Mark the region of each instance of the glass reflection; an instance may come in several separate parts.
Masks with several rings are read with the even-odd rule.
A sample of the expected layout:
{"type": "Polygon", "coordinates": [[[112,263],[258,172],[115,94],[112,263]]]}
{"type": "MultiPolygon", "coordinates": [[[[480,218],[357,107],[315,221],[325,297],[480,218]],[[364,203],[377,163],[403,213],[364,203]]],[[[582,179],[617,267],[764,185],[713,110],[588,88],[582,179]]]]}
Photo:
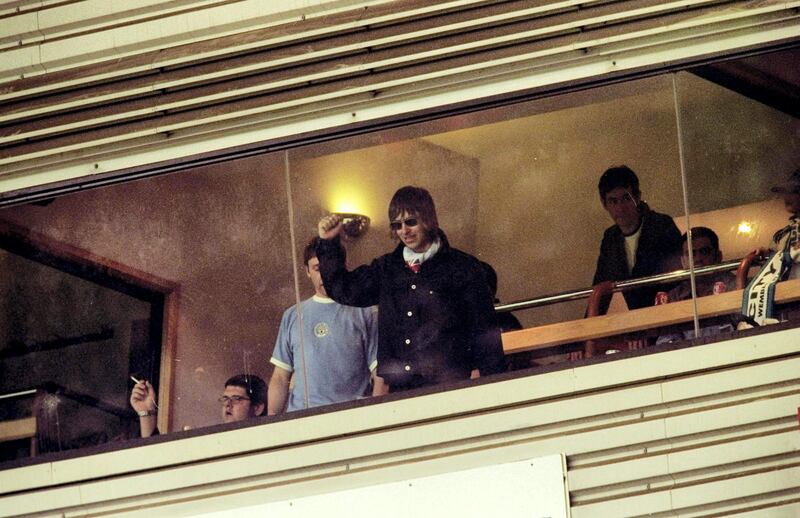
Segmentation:
{"type": "MultiPolygon", "coordinates": [[[[791,96],[798,83],[798,75],[780,64],[796,63],[798,51],[795,49],[713,64],[677,74],[676,81],[681,117],[681,138],[683,143],[690,213],[687,220],[692,229],[690,258],[688,252],[684,260],[699,268],[710,262],[740,259],[780,247],[772,240],[776,230],[789,228],[787,220],[794,214],[793,198],[796,187],[790,177],[800,163],[800,126],[796,105],[791,96]],[[715,256],[711,261],[704,252],[713,248],[715,256]]],[[[715,301],[704,299],[698,301],[698,311],[702,319],[698,324],[702,336],[749,327],[754,323],[742,322],[742,292],[715,301]],[[731,310],[727,317],[705,318],[713,304],[731,310]]],[[[730,291],[733,271],[694,278],[694,291],[699,298],[730,291]]],[[[757,275],[763,261],[756,260],[752,269],[742,268],[737,287],[742,288],[757,275]]],[[[788,318],[792,313],[778,310],[774,320],[788,318]]],[[[684,337],[694,336],[693,332],[684,331],[684,337]]],[[[687,221],[678,224],[685,232],[687,221]]],[[[684,290],[684,299],[692,293],[684,290]]]]}
{"type": "MultiPolygon", "coordinates": [[[[394,247],[388,228],[387,203],[397,189],[407,184],[425,187],[436,201],[439,223],[454,246],[491,265],[498,275],[496,302],[518,301],[571,290],[585,289],[592,284],[604,231],[616,222],[599,198],[598,183],[601,174],[610,166],[626,164],[639,174],[642,192],[636,203],[646,201],[660,212],[675,216],[683,215],[678,148],[671,79],[658,77],[474,113],[362,137],[293,150],[290,156],[295,222],[310,233],[321,216],[341,210],[365,213],[372,221],[371,230],[363,237],[347,243],[349,266],[367,263],[394,247]]],[[[525,328],[583,318],[588,303],[585,299],[514,313],[525,328]]],[[[611,311],[625,311],[625,302],[618,294],[611,305],[611,311]]],[[[550,361],[565,359],[563,351],[552,351],[550,361]]]]}
{"type": "MultiPolygon", "coordinates": [[[[268,379],[267,360],[276,338],[282,310],[295,301],[286,191],[284,169],[282,156],[268,155],[59,197],[46,204],[21,205],[3,210],[0,217],[29,239],[33,232],[50,248],[34,252],[34,266],[21,266],[19,245],[0,256],[4,264],[2,327],[2,393],[60,386],[46,393],[58,396],[59,404],[54,409],[62,440],[56,450],[99,443],[109,439],[138,436],[140,418],[128,402],[136,377],[152,389],[140,411],[158,413],[158,429],[163,433],[230,421],[245,404],[217,403],[220,395],[253,397],[252,384],[225,384],[236,373],[268,379]],[[73,418],[72,403],[75,399],[90,412],[113,410],[126,425],[125,430],[90,423],[91,419],[73,418]],[[77,270],[66,274],[56,270],[73,257],[81,258],[77,270]],[[74,440],[64,440],[79,424],[91,428],[74,440]],[[46,254],[48,267],[38,265],[46,254]]],[[[24,418],[36,413],[31,405],[40,405],[36,394],[5,399],[12,407],[4,417],[24,418]]]]}

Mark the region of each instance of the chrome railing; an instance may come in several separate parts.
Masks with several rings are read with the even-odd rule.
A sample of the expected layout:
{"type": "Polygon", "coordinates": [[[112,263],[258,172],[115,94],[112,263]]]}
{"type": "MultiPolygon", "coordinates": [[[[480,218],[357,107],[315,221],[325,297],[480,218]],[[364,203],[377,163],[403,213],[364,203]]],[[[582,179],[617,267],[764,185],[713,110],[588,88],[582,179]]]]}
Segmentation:
{"type": "MultiPolygon", "coordinates": [[[[552,304],[588,298],[592,292],[592,288],[586,288],[567,291],[509,303],[496,305],[494,309],[498,312],[508,312],[544,306],[552,304]]],[[[691,276],[691,270],[677,270],[672,272],[622,281],[617,282],[614,289],[616,293],[628,289],[687,279],[691,276]]],[[[696,277],[724,271],[736,270],[741,262],[740,259],[694,269],[696,277]]]]}

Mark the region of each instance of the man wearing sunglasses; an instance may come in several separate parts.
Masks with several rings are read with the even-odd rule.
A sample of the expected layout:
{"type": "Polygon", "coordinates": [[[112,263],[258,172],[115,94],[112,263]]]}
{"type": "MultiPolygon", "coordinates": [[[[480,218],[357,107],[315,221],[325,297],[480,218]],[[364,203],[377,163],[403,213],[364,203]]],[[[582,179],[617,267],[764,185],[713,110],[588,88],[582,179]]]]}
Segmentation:
{"type": "MultiPolygon", "coordinates": [[[[267,387],[263,379],[257,376],[248,374],[239,374],[230,378],[225,382],[223,394],[218,399],[222,406],[222,422],[227,423],[241,421],[265,414],[267,399],[267,387]]],[[[148,437],[159,433],[156,427],[157,407],[154,388],[149,381],[143,379],[136,382],[131,392],[130,403],[139,416],[141,437],[148,437]]]]}
{"type": "MultiPolygon", "coordinates": [[[[653,275],[678,269],[681,234],[671,217],[651,210],[641,198],[638,176],[625,165],[607,169],[601,177],[598,186],[601,202],[615,223],[604,232],[592,285],[609,281],[619,281],[653,275]]],[[[653,305],[656,292],[666,290],[664,286],[639,288],[622,292],[629,309],[636,309],[653,305]]],[[[606,314],[610,300],[610,295],[600,302],[600,314],[606,314]]]]}
{"type": "Polygon", "coordinates": [[[446,236],[439,226],[433,199],[426,189],[407,185],[396,192],[388,208],[391,236],[399,241],[395,250],[351,271],[347,271],[338,242],[342,225],[337,215],[330,215],[321,219],[318,226],[320,241],[316,248],[323,280],[329,295],[342,304],[358,306],[379,305],[378,374],[393,391],[402,390],[469,378],[473,366],[483,375],[503,371],[504,361],[499,332],[494,324],[494,311],[486,277],[480,263],[472,256],[450,246],[446,236]]]}

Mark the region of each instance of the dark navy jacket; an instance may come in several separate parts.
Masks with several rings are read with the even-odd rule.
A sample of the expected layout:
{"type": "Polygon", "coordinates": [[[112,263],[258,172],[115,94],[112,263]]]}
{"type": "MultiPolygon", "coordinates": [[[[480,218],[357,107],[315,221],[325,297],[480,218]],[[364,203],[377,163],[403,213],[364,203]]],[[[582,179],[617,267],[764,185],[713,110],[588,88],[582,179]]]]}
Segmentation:
{"type": "Polygon", "coordinates": [[[329,296],[341,304],[361,307],[379,304],[379,320],[378,373],[394,390],[429,385],[459,379],[468,379],[473,366],[485,375],[503,371],[504,360],[499,331],[495,325],[492,299],[482,267],[473,256],[450,247],[444,233],[440,232],[441,245],[439,251],[422,265],[415,275],[404,263],[402,243],[393,251],[349,272],[345,268],[343,257],[335,240],[320,240],[316,251],[325,288],[329,296]]]}
{"type": "MultiPolygon", "coordinates": [[[[624,236],[617,224],[606,229],[601,245],[593,285],[606,281],[618,281],[648,276],[673,270],[680,269],[681,235],[671,216],[652,211],[642,201],[642,214],[641,233],[638,244],[635,262],[631,274],[628,271],[624,240],[624,236]]],[[[669,290],[673,285],[665,286],[648,287],[622,292],[630,310],[654,305],[655,292],[669,290]]],[[[601,302],[600,314],[605,314],[608,308],[610,297],[601,302]]]]}

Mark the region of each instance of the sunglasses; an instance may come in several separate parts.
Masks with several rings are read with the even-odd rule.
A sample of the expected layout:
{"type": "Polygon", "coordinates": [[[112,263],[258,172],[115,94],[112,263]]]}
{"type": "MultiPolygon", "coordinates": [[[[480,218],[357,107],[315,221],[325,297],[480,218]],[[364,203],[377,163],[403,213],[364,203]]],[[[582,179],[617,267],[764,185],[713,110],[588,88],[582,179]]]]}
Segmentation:
{"type": "Polygon", "coordinates": [[[418,225],[418,218],[407,218],[407,219],[395,221],[390,222],[390,226],[391,230],[395,231],[400,230],[403,224],[408,227],[413,227],[418,225]]]}

